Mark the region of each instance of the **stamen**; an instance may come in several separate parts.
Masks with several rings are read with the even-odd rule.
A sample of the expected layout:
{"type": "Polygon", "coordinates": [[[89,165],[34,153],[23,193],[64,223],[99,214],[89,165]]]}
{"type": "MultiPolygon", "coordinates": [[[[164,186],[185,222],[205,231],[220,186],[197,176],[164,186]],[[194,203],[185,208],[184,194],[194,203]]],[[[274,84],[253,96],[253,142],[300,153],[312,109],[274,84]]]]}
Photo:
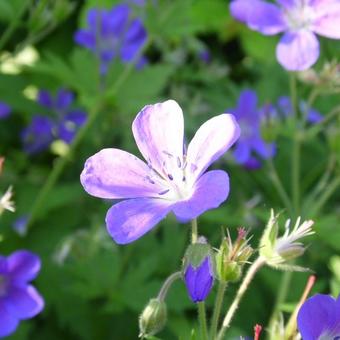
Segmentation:
{"type": "Polygon", "coordinates": [[[181,168],[181,161],[179,157],[177,157],[177,164],[178,168],[181,168]]]}
{"type": "Polygon", "coordinates": [[[155,182],[148,176],[146,176],[146,178],[151,184],[155,184],[155,182]]]}
{"type": "Polygon", "coordinates": [[[162,152],[166,155],[171,158],[174,156],[168,152],[163,150],[162,152]]]}
{"type": "Polygon", "coordinates": [[[172,181],[173,180],[173,176],[170,174],[167,175],[170,180],[172,181]]]}
{"type": "Polygon", "coordinates": [[[182,178],[183,183],[184,182],[186,181],[186,177],[184,175],[182,178]]]}
{"type": "Polygon", "coordinates": [[[159,193],[157,194],[159,195],[164,195],[170,191],[170,189],[168,189],[163,191],[159,193]]]}

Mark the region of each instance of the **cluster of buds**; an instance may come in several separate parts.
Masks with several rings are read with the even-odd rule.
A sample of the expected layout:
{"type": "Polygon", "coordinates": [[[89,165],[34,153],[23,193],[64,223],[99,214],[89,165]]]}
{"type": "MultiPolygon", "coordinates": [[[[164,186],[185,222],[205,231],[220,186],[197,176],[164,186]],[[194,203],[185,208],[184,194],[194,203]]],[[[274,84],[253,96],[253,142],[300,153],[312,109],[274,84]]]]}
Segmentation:
{"type": "Polygon", "coordinates": [[[331,92],[340,92],[340,64],[335,60],[325,63],[322,69],[318,72],[313,69],[309,69],[305,71],[299,73],[299,79],[304,82],[311,85],[318,87],[323,90],[331,92]]]}
{"type": "Polygon", "coordinates": [[[227,231],[227,236],[223,240],[216,256],[216,273],[219,280],[223,282],[235,282],[241,277],[242,273],[242,269],[244,265],[248,260],[253,253],[253,249],[248,243],[249,239],[246,238],[247,234],[246,230],[243,228],[238,228],[238,236],[235,242],[233,243],[230,236],[229,231],[227,231]]]}
{"type": "Polygon", "coordinates": [[[259,248],[260,255],[268,265],[277,269],[288,270],[305,271],[305,268],[287,264],[287,262],[300,256],[304,253],[305,249],[304,245],[300,242],[297,241],[304,237],[314,234],[311,226],[315,223],[311,220],[307,220],[300,224],[302,218],[298,218],[292,230],[290,230],[290,226],[291,222],[289,218],[285,224],[285,233],[280,237],[278,237],[279,228],[278,219],[279,215],[275,215],[272,209],[271,215],[260,242],[260,250],[259,248]]]}

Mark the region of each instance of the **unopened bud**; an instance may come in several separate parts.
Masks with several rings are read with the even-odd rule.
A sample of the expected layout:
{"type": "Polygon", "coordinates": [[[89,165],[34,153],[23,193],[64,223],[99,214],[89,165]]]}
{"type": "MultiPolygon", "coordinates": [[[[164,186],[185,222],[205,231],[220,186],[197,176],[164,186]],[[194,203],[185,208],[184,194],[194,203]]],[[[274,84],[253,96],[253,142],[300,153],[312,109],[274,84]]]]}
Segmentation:
{"type": "Polygon", "coordinates": [[[187,250],[184,258],[183,275],[184,281],[191,299],[195,303],[204,301],[210,292],[212,288],[214,280],[214,264],[212,251],[210,246],[204,239],[200,238],[197,243],[191,244],[187,250]]]}
{"type": "Polygon", "coordinates": [[[167,308],[165,302],[157,298],[152,298],[149,302],[144,309],[139,319],[139,323],[140,335],[138,336],[142,337],[153,335],[157,333],[162,330],[166,323],[167,315],[167,308]]]}

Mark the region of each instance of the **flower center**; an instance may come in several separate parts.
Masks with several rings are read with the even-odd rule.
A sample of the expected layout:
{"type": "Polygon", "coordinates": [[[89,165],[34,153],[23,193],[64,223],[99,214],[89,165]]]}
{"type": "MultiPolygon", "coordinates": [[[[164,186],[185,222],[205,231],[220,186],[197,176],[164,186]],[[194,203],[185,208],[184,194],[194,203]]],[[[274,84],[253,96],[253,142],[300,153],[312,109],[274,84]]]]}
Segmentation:
{"type": "Polygon", "coordinates": [[[166,151],[162,151],[162,167],[160,171],[155,170],[149,161],[150,174],[145,178],[152,184],[156,183],[160,183],[164,188],[164,190],[158,193],[159,197],[167,200],[176,201],[187,199],[191,196],[192,188],[192,184],[190,184],[187,178],[187,168],[186,155],[181,157],[173,155],[166,151]]]}
{"type": "Polygon", "coordinates": [[[312,7],[307,4],[307,0],[296,0],[294,6],[290,7],[283,8],[284,18],[287,24],[292,31],[296,31],[309,28],[313,22],[314,17],[315,13],[312,7]]]}

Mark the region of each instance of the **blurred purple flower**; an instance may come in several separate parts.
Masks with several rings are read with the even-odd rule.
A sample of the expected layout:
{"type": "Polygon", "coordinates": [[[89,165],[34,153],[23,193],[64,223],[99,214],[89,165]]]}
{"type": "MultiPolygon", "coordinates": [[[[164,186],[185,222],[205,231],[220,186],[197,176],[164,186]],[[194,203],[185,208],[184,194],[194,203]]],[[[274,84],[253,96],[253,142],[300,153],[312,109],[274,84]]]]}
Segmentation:
{"type": "Polygon", "coordinates": [[[319,43],[316,34],[333,39],[340,39],[340,0],[276,0],[276,4],[261,0],[234,0],[230,6],[231,13],[236,19],[246,23],[250,29],[257,31],[265,35],[273,35],[284,32],[276,49],[276,55],[279,62],[284,68],[290,71],[301,71],[309,68],[317,61],[320,51],[319,43]]]}
{"type": "Polygon", "coordinates": [[[247,89],[242,91],[239,97],[237,107],[227,110],[236,117],[241,129],[241,134],[239,139],[236,144],[233,154],[236,162],[250,169],[254,169],[261,166],[260,160],[257,158],[267,159],[274,156],[275,152],[275,145],[272,143],[266,143],[261,136],[261,123],[264,116],[264,110],[258,109],[257,106],[257,96],[254,91],[247,89]]]}
{"type": "Polygon", "coordinates": [[[25,152],[32,154],[42,151],[49,147],[49,146],[54,139],[61,139],[67,144],[71,143],[79,127],[81,127],[86,121],[86,113],[80,110],[71,108],[75,97],[73,93],[64,89],[60,89],[54,98],[46,89],[39,91],[37,100],[40,105],[51,111],[54,115],[53,119],[45,116],[37,115],[33,117],[30,125],[23,130],[21,136],[25,152]]]}
{"type": "Polygon", "coordinates": [[[43,299],[34,287],[28,283],[36,277],[40,270],[40,260],[38,256],[26,250],[20,250],[13,253],[9,257],[0,256],[0,337],[4,337],[13,333],[21,320],[32,318],[42,311],[44,304],[43,299]]]}
{"type": "Polygon", "coordinates": [[[177,218],[183,222],[195,218],[207,210],[215,208],[227,199],[229,191],[229,178],[226,172],[219,170],[214,170],[204,173],[206,169],[229,149],[239,136],[239,128],[233,116],[229,114],[223,114],[213,117],[202,125],[196,133],[188,147],[187,152],[184,143],[184,122],[182,110],[176,102],[171,99],[163,103],[145,106],[138,114],[132,125],[133,134],[138,147],[148,164],[133,155],[118,149],[104,149],[88,159],[81,175],[81,182],[84,188],[92,196],[107,199],[126,199],[111,207],[106,216],[106,223],[108,231],[112,237],[117,243],[124,244],[129,243],[139,238],[150,230],[169,213],[173,211],[177,218]]]}
{"type": "Polygon", "coordinates": [[[317,294],[306,300],[298,312],[297,320],[298,328],[303,340],[313,340],[330,339],[335,340],[340,339],[340,296],[336,299],[328,295],[321,294],[317,294]]]}
{"type": "Polygon", "coordinates": [[[4,119],[8,117],[11,113],[11,109],[9,105],[3,102],[0,102],[0,119],[4,119]]]}
{"type": "Polygon", "coordinates": [[[147,33],[141,20],[137,18],[132,18],[131,10],[127,4],[119,4],[110,10],[100,9],[90,9],[87,16],[87,28],[78,30],[75,34],[74,38],[77,43],[92,51],[98,58],[100,62],[100,69],[102,74],[106,73],[109,65],[114,58],[119,58],[125,63],[132,62],[145,43],[147,38],[147,33]]]}
{"type": "Polygon", "coordinates": [[[21,236],[25,236],[27,233],[28,220],[28,216],[26,215],[21,215],[23,216],[19,216],[13,223],[13,229],[21,236]]]}
{"type": "Polygon", "coordinates": [[[184,274],[184,281],[191,299],[195,303],[200,302],[205,300],[210,292],[213,286],[214,278],[212,261],[209,255],[196,267],[194,267],[190,264],[186,267],[184,274]]]}
{"type": "MultiPolygon", "coordinates": [[[[319,122],[323,120],[323,116],[321,113],[314,109],[309,107],[305,101],[301,100],[299,103],[299,109],[302,114],[305,115],[307,122],[314,124],[319,122]]],[[[286,117],[292,116],[293,112],[293,108],[291,100],[288,96],[282,96],[278,99],[277,103],[277,107],[280,114],[281,112],[285,118],[286,117]]]]}
{"type": "Polygon", "coordinates": [[[206,64],[209,64],[211,61],[211,54],[209,50],[208,49],[204,49],[200,51],[199,50],[198,57],[199,59],[206,64]]]}

